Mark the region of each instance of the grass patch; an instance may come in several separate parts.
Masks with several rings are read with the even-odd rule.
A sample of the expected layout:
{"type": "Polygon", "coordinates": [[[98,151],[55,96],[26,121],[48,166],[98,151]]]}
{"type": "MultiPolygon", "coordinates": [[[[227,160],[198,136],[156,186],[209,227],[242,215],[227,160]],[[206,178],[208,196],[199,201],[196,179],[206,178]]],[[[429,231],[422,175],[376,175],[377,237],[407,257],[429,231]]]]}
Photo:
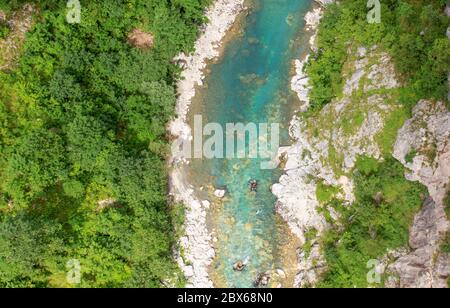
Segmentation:
{"type": "Polygon", "coordinates": [[[313,228],[312,228],[307,231],[306,231],[304,235],[305,237],[305,243],[302,248],[305,254],[305,255],[307,259],[310,255],[312,250],[313,245],[313,242],[316,238],[318,233],[317,229],[313,228]]]}
{"type": "Polygon", "coordinates": [[[10,32],[10,28],[6,25],[0,23],[0,39],[4,39],[8,36],[10,32]]]}
{"type": "Polygon", "coordinates": [[[375,159],[370,157],[364,156],[358,158],[356,162],[356,169],[364,175],[367,176],[377,172],[379,168],[379,162],[375,159]]]}
{"type": "Polygon", "coordinates": [[[385,254],[388,249],[395,249],[407,245],[409,234],[409,228],[415,215],[420,208],[422,203],[421,195],[426,193],[425,187],[420,184],[407,181],[404,176],[404,167],[394,159],[390,158],[383,162],[377,162],[369,158],[359,158],[357,165],[360,169],[355,176],[355,189],[356,201],[351,207],[336,207],[341,217],[337,225],[324,234],[321,242],[328,265],[328,269],[318,287],[336,287],[347,288],[368,286],[366,265],[369,260],[379,258],[385,254]],[[373,196],[380,194],[384,197],[377,202],[373,196]]]}
{"type": "Polygon", "coordinates": [[[382,132],[376,136],[376,140],[384,157],[390,156],[393,150],[393,147],[397,137],[398,131],[411,116],[410,109],[403,106],[399,106],[388,114],[385,120],[385,124],[384,128],[382,132]]]}
{"type": "Polygon", "coordinates": [[[367,116],[367,114],[363,111],[358,111],[353,113],[351,112],[346,113],[346,116],[344,116],[341,122],[342,128],[345,135],[348,136],[356,133],[358,130],[362,125],[367,116]]]}
{"type": "Polygon", "coordinates": [[[343,174],[342,167],[342,166],[344,162],[344,156],[340,153],[337,152],[334,146],[330,146],[329,149],[328,162],[327,162],[332,169],[336,176],[338,177],[343,174]]]}
{"type": "Polygon", "coordinates": [[[414,158],[416,157],[418,153],[417,152],[416,150],[412,150],[411,152],[406,155],[405,160],[408,163],[413,163],[414,158]]]}
{"type": "Polygon", "coordinates": [[[448,219],[450,219],[450,188],[448,188],[444,199],[444,208],[448,219]]]}
{"type": "Polygon", "coordinates": [[[327,185],[322,181],[317,184],[316,193],[317,200],[322,204],[330,202],[339,192],[339,189],[336,187],[327,185]]]}
{"type": "Polygon", "coordinates": [[[450,253],[450,231],[447,231],[446,235],[440,247],[442,253],[450,253]]]}

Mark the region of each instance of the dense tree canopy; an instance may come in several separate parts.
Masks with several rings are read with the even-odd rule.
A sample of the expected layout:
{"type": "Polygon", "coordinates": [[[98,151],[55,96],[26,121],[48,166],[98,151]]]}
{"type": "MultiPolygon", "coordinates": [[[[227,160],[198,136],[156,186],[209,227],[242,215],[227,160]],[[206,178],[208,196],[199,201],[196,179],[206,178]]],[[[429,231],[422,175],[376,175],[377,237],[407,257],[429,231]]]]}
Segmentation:
{"type": "Polygon", "coordinates": [[[167,198],[167,178],[164,159],[168,149],[164,126],[173,115],[175,100],[174,81],[180,71],[171,61],[178,52],[192,50],[199,26],[205,21],[203,11],[211,0],[81,0],[81,24],[69,24],[66,20],[66,1],[40,1],[0,0],[0,9],[7,11],[20,10],[24,2],[33,3],[37,7],[32,30],[28,33],[19,64],[12,70],[0,72],[0,257],[0,286],[22,287],[72,286],[66,281],[67,261],[73,259],[80,261],[83,287],[156,287],[166,280],[176,283],[183,283],[177,276],[178,270],[172,258],[173,226],[167,198]],[[155,37],[154,47],[147,50],[137,49],[127,43],[127,36],[135,27],[150,33],[155,37]]]}

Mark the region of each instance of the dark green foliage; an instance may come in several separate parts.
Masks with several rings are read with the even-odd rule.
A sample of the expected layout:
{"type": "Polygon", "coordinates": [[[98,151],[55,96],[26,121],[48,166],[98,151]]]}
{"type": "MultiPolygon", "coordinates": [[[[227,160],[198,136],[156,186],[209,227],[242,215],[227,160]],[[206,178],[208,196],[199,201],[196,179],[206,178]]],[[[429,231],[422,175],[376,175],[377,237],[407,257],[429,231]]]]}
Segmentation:
{"type": "Polygon", "coordinates": [[[407,181],[404,176],[404,168],[400,163],[391,158],[382,163],[376,163],[368,158],[360,158],[357,165],[361,170],[356,171],[355,180],[356,201],[352,206],[346,207],[333,202],[334,206],[341,215],[340,226],[336,226],[326,233],[323,238],[323,247],[328,266],[328,270],[319,286],[324,287],[340,287],[351,288],[355,286],[360,287],[367,287],[367,262],[372,259],[377,259],[383,257],[387,250],[401,247],[408,244],[409,229],[415,214],[420,209],[426,190],[422,185],[407,181]]]}
{"type": "Polygon", "coordinates": [[[365,46],[370,47],[375,45],[390,51],[399,72],[403,77],[408,87],[409,103],[416,102],[421,98],[445,99],[448,91],[447,76],[450,66],[450,43],[446,36],[446,32],[449,25],[449,18],[444,15],[445,1],[431,0],[392,0],[382,1],[381,24],[368,24],[367,19],[367,0],[345,0],[336,5],[332,5],[327,11],[320,25],[318,39],[318,52],[313,54],[306,69],[311,79],[312,88],[311,95],[313,109],[320,109],[332,99],[340,94],[343,82],[341,72],[348,55],[347,50],[352,47],[365,46]]]}
{"type": "MultiPolygon", "coordinates": [[[[165,158],[168,152],[168,143],[165,137],[165,125],[174,114],[175,96],[174,82],[179,70],[171,61],[179,52],[192,50],[199,26],[204,22],[203,11],[210,0],[133,0],[129,1],[103,0],[81,1],[82,19],[80,24],[68,24],[65,19],[67,0],[55,1],[33,1],[39,10],[34,28],[29,32],[18,68],[9,73],[0,72],[0,216],[0,287],[24,286],[28,287],[67,286],[65,263],[72,258],[81,262],[82,287],[160,287],[161,281],[169,279],[176,284],[183,282],[173,279],[178,272],[170,250],[175,240],[171,213],[168,208],[165,158]],[[127,44],[127,36],[136,27],[154,34],[155,46],[148,50],[139,50],[127,44]]],[[[10,10],[20,8],[24,1],[0,1],[0,8],[10,10]]]]}
{"type": "Polygon", "coordinates": [[[417,155],[417,152],[414,150],[411,151],[411,152],[406,155],[405,160],[408,163],[413,163],[414,159],[417,155]]]}
{"type": "Polygon", "coordinates": [[[3,39],[7,37],[10,32],[10,28],[7,25],[0,23],[0,39],[3,39]]]}
{"type": "Polygon", "coordinates": [[[42,219],[38,216],[22,213],[16,216],[0,216],[0,283],[2,287],[44,287],[48,285],[49,275],[53,272],[57,272],[64,269],[57,265],[61,264],[64,253],[64,244],[61,238],[62,233],[60,224],[50,219],[42,219]]]}
{"type": "Polygon", "coordinates": [[[448,218],[450,219],[450,186],[447,190],[444,200],[444,208],[448,218]]]}
{"type": "Polygon", "coordinates": [[[450,252],[450,231],[448,231],[445,236],[441,245],[441,252],[444,253],[449,254],[450,252]]]}

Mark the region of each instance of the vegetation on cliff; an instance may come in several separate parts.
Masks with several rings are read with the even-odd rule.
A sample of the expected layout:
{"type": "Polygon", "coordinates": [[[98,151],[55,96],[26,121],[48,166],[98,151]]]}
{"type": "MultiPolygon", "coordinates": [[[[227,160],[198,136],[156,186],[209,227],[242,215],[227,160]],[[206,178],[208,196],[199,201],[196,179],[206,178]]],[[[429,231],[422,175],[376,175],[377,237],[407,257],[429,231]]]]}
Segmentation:
{"type": "MultiPolygon", "coordinates": [[[[317,188],[319,202],[330,226],[320,240],[327,267],[318,287],[367,287],[368,260],[383,258],[389,250],[397,249],[408,245],[409,232],[414,216],[420,209],[427,192],[423,185],[405,180],[404,167],[392,157],[393,146],[399,130],[407,119],[411,117],[411,109],[422,98],[447,101],[448,85],[448,73],[450,69],[450,42],[446,35],[450,19],[444,14],[446,1],[413,1],[409,0],[393,1],[382,1],[381,24],[369,24],[367,20],[367,0],[343,0],[328,7],[319,27],[318,38],[318,51],[312,54],[306,68],[312,89],[310,93],[311,109],[304,115],[310,135],[322,140],[334,135],[325,132],[341,129],[345,134],[330,147],[327,163],[338,177],[344,174],[353,179],[356,200],[351,206],[345,205],[343,201],[330,197],[334,194],[320,183],[317,188]],[[351,172],[343,170],[345,155],[339,151],[338,143],[346,145],[368,116],[367,102],[375,97],[380,97],[379,106],[386,109],[375,111],[382,117],[381,130],[373,139],[359,140],[379,148],[380,160],[360,156],[351,172]],[[397,77],[401,83],[392,88],[367,87],[368,81],[362,78],[357,90],[352,92],[345,89],[355,72],[353,66],[349,75],[347,64],[356,62],[364,58],[371,65],[371,53],[386,54],[393,60],[397,77]],[[340,216],[336,222],[327,216],[326,208],[333,208],[340,216]],[[331,117],[336,109],[341,111],[340,117],[331,117]],[[364,56],[358,55],[360,47],[364,47],[364,56]]],[[[362,65],[358,69],[367,71],[363,75],[368,74],[366,66],[362,65]]]]}
{"type": "Polygon", "coordinates": [[[355,180],[355,188],[356,202],[350,206],[345,206],[338,200],[329,201],[328,206],[332,207],[340,214],[340,218],[322,238],[322,243],[328,266],[328,269],[318,287],[335,287],[346,288],[368,286],[367,275],[368,271],[367,265],[370,260],[381,258],[389,249],[396,249],[407,245],[409,228],[426,195],[426,190],[423,185],[405,180],[403,166],[393,158],[380,162],[372,158],[362,157],[357,161],[355,180]]]}
{"type": "Polygon", "coordinates": [[[371,47],[375,45],[389,52],[395,61],[396,68],[403,78],[408,90],[403,92],[403,102],[413,104],[422,98],[443,99],[447,97],[448,87],[447,75],[450,68],[450,42],[446,36],[446,32],[449,25],[449,19],[444,13],[446,0],[421,0],[417,1],[407,0],[393,0],[381,1],[381,24],[368,24],[367,19],[367,0],[345,0],[328,7],[319,27],[318,44],[318,51],[311,56],[306,70],[311,80],[312,90],[310,94],[312,107],[318,110],[333,99],[341,95],[343,80],[341,72],[348,56],[349,48],[361,46],[371,47]]]}

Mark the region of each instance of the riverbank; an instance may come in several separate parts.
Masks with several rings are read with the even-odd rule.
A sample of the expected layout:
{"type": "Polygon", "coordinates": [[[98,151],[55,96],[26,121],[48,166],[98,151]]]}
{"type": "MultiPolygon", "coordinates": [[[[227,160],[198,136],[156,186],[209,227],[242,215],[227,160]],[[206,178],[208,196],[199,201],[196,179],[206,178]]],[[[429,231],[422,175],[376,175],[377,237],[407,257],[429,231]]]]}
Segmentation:
{"type": "MultiPolygon", "coordinates": [[[[207,62],[217,58],[220,54],[220,49],[223,40],[240,13],[244,11],[244,0],[217,0],[206,13],[209,23],[205,25],[199,38],[195,44],[195,52],[190,55],[180,55],[175,60],[185,65],[182,78],[178,83],[178,95],[176,110],[177,118],[169,124],[169,131],[176,140],[173,144],[181,144],[192,140],[191,129],[187,123],[187,116],[191,102],[196,93],[196,87],[202,86],[204,77],[204,71],[207,66],[207,62]]],[[[194,191],[185,178],[183,167],[189,162],[180,149],[174,148],[169,162],[171,166],[170,183],[170,193],[175,202],[183,203],[186,209],[184,226],[186,234],[179,241],[179,249],[176,253],[177,261],[188,281],[188,287],[214,287],[208,275],[208,269],[214,257],[215,253],[211,243],[212,238],[207,229],[206,222],[206,212],[210,202],[198,200],[194,195],[194,191]]]]}
{"type": "MultiPolygon", "coordinates": [[[[316,173],[315,168],[321,165],[319,157],[308,142],[303,130],[303,124],[296,114],[291,121],[289,133],[293,142],[291,146],[280,149],[280,157],[284,157],[286,163],[284,169],[285,173],[272,188],[272,192],[278,198],[276,210],[286,222],[291,230],[300,240],[302,246],[306,245],[308,233],[321,233],[327,221],[316,211],[319,204],[316,194],[316,183],[310,180],[310,175],[316,173]]],[[[296,93],[300,103],[295,113],[308,111],[309,106],[309,93],[310,89],[308,76],[304,71],[304,67],[309,60],[310,52],[316,50],[316,44],[318,27],[323,16],[326,6],[335,1],[316,1],[312,8],[305,16],[305,31],[310,36],[309,43],[309,49],[301,58],[294,61],[295,73],[291,80],[291,89],[296,93]]],[[[320,254],[319,245],[312,245],[309,250],[304,252],[300,248],[298,259],[298,273],[293,286],[298,287],[303,285],[302,280],[313,282],[317,280],[316,272],[309,270],[314,267],[319,268],[325,266],[320,254]]],[[[321,168],[322,178],[327,178],[331,181],[333,177],[331,170],[321,168]]]]}

